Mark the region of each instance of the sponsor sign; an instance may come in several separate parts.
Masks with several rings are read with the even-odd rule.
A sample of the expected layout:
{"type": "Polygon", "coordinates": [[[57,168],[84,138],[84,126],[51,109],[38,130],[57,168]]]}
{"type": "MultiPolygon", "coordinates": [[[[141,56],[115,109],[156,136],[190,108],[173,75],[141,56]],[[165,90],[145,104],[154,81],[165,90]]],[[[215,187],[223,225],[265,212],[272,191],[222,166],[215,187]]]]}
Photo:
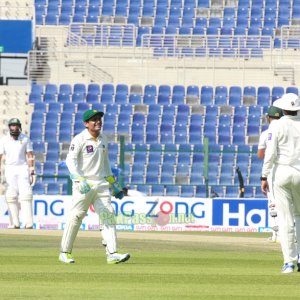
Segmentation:
{"type": "MultiPolygon", "coordinates": [[[[268,203],[266,199],[228,199],[218,198],[214,199],[196,198],[164,197],[124,197],[121,201],[113,198],[112,203],[115,210],[116,218],[117,230],[135,231],[226,231],[230,232],[241,231],[249,232],[254,231],[258,231],[262,232],[269,231],[268,224],[268,203]]],[[[64,229],[65,224],[72,204],[71,196],[56,196],[38,195],[34,197],[34,226],[38,229],[64,229]]],[[[100,230],[102,226],[103,220],[106,216],[100,214],[100,219],[93,206],[91,205],[81,226],[81,230],[100,230]]],[[[6,228],[9,224],[9,218],[4,196],[0,196],[0,228],[6,228]]],[[[20,214],[22,222],[22,209],[20,214]]]]}

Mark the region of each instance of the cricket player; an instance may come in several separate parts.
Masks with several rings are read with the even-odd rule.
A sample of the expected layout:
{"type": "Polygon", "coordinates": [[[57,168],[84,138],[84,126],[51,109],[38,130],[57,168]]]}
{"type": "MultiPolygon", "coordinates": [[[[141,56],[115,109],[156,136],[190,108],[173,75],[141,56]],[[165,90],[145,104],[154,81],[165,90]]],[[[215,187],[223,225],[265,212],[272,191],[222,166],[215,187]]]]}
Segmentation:
{"type": "MultiPolygon", "coordinates": [[[[270,222],[269,222],[272,227],[272,235],[268,240],[272,242],[276,242],[279,240],[278,237],[277,213],[276,211],[272,185],[270,183],[269,185],[268,199],[269,201],[269,208],[270,222]]],[[[267,146],[268,134],[268,129],[261,133],[259,140],[258,147],[257,155],[259,159],[264,160],[265,150],[267,146]]],[[[274,121],[280,119],[283,115],[283,113],[281,109],[273,106],[270,106],[267,113],[267,119],[269,124],[274,121]]],[[[268,179],[268,182],[271,183],[272,181],[272,177],[273,173],[271,172],[268,179]]]]}
{"type": "Polygon", "coordinates": [[[120,199],[124,198],[124,193],[113,177],[108,156],[108,147],[106,137],[101,133],[103,112],[95,110],[86,110],[83,115],[83,121],[86,128],[82,132],[75,136],[71,142],[69,152],[66,159],[66,163],[73,183],[73,204],[63,234],[61,245],[61,252],[59,256],[59,260],[64,263],[74,263],[75,261],[72,255],[73,244],[83,219],[87,212],[90,205],[93,204],[96,212],[99,216],[102,226],[102,237],[106,244],[107,263],[112,264],[116,264],[127,261],[130,257],[129,253],[123,254],[117,253],[117,243],[115,221],[115,213],[111,203],[111,199],[110,188],[114,197],[120,199]]]}
{"type": "Polygon", "coordinates": [[[34,184],[35,180],[34,158],[32,144],[29,138],[21,132],[22,128],[20,120],[16,118],[13,118],[8,121],[9,133],[0,140],[0,171],[1,169],[1,161],[4,154],[5,156],[5,177],[7,185],[5,196],[8,208],[9,215],[11,222],[8,228],[19,229],[21,225],[19,217],[19,201],[21,205],[22,223],[25,229],[33,229],[33,212],[32,205],[33,201],[32,186],[34,184]]]}
{"type": "Polygon", "coordinates": [[[284,116],[280,119],[269,126],[268,141],[268,145],[266,149],[261,179],[261,190],[266,196],[269,191],[269,186],[273,185],[274,196],[275,196],[278,215],[278,220],[280,231],[280,239],[283,256],[284,264],[282,268],[282,273],[292,273],[294,270],[294,263],[297,262],[298,272],[300,271],[300,262],[299,258],[300,248],[300,243],[295,243],[295,235],[294,222],[295,224],[297,241],[300,241],[300,116],[297,114],[300,109],[300,98],[295,94],[291,93],[287,93],[273,103],[274,106],[282,109],[284,116]],[[269,183],[267,179],[274,167],[273,182],[269,183]]]}

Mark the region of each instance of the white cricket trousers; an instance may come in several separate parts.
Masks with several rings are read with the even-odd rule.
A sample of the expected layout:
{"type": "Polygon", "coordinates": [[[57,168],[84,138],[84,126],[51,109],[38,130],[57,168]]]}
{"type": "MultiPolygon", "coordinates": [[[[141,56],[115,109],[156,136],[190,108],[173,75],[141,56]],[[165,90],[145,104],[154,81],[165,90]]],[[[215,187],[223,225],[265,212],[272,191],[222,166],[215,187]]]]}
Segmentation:
{"type": "Polygon", "coordinates": [[[115,212],[111,202],[111,198],[109,188],[109,183],[104,180],[102,181],[96,181],[88,180],[89,185],[91,186],[91,190],[86,194],[81,194],[78,190],[77,186],[73,182],[73,193],[72,206],[64,231],[61,244],[61,252],[66,252],[71,253],[72,251],[74,242],[83,219],[85,216],[91,204],[93,204],[95,210],[98,215],[103,228],[101,232],[103,237],[107,244],[106,248],[107,254],[116,252],[117,248],[116,229],[115,212]]]}
{"type": "Polygon", "coordinates": [[[33,200],[32,193],[32,188],[30,184],[30,178],[29,169],[27,165],[6,165],[5,170],[5,176],[7,184],[6,195],[6,199],[11,220],[13,224],[11,225],[20,226],[19,214],[19,210],[18,197],[21,205],[21,219],[26,226],[33,226],[33,213],[32,204],[33,200]]]}
{"type": "Polygon", "coordinates": [[[272,170],[269,176],[268,175],[269,191],[267,195],[268,199],[268,207],[269,227],[272,227],[272,239],[276,240],[277,239],[279,235],[277,231],[274,231],[274,227],[278,226],[278,217],[272,217],[270,216],[270,212],[271,210],[270,205],[275,205],[275,207],[273,210],[277,212],[277,208],[274,195],[273,186],[273,168],[272,170]]]}
{"type": "Polygon", "coordinates": [[[274,171],[274,180],[273,184],[275,201],[278,209],[278,219],[280,238],[281,246],[283,255],[284,263],[291,263],[297,260],[297,256],[300,252],[300,171],[290,166],[282,165],[276,165],[274,171]],[[296,228],[296,236],[298,243],[295,243],[295,226],[296,228]]]}

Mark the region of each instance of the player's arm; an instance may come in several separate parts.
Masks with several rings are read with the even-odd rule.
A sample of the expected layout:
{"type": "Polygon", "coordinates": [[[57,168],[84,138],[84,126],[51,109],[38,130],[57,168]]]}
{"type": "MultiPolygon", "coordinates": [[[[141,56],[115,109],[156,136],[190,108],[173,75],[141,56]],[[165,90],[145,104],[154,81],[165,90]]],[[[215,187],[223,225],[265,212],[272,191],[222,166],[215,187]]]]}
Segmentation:
{"type": "Polygon", "coordinates": [[[78,166],[78,159],[82,146],[79,140],[75,137],[71,142],[68,154],[66,160],[66,164],[70,173],[70,177],[73,182],[77,187],[80,192],[80,193],[85,194],[89,192],[91,188],[90,187],[78,166]]]}
{"type": "Polygon", "coordinates": [[[265,149],[258,149],[257,152],[257,157],[262,160],[264,159],[265,153],[265,149]]]}
{"type": "Polygon", "coordinates": [[[33,151],[28,151],[26,154],[27,159],[27,163],[29,167],[30,177],[30,182],[32,186],[35,184],[36,180],[35,168],[34,163],[34,156],[33,151]]]}
{"type": "MultiPolygon", "coordinates": [[[[30,171],[30,175],[33,176],[35,175],[34,155],[33,151],[33,147],[32,143],[30,139],[29,138],[27,144],[26,149],[26,153],[27,163],[30,171]]],[[[32,183],[34,179],[35,178],[32,178],[32,183]]]]}
{"type": "Polygon", "coordinates": [[[123,190],[118,183],[113,175],[110,165],[110,163],[108,155],[108,147],[105,136],[103,139],[106,146],[107,151],[102,155],[104,155],[103,159],[104,165],[103,164],[104,170],[105,175],[106,173],[105,179],[108,183],[109,182],[112,193],[112,195],[116,198],[121,199],[124,197],[124,193],[123,190]]]}
{"type": "Polygon", "coordinates": [[[71,175],[72,174],[77,174],[81,176],[83,176],[82,172],[78,167],[78,159],[82,147],[80,141],[75,137],[71,142],[69,149],[69,151],[66,158],[66,164],[71,175]]]}
{"type": "Polygon", "coordinates": [[[267,143],[268,145],[265,152],[264,163],[263,162],[261,181],[261,188],[262,192],[266,195],[269,190],[269,186],[268,183],[267,178],[270,173],[272,168],[273,168],[274,162],[277,156],[277,151],[278,133],[279,127],[277,126],[272,126],[272,129],[269,131],[268,136],[267,143]]]}
{"type": "Polygon", "coordinates": [[[26,153],[27,158],[27,162],[30,170],[34,170],[34,155],[32,151],[30,151],[26,153]]]}
{"type": "Polygon", "coordinates": [[[264,130],[260,136],[258,144],[257,157],[262,160],[264,159],[266,146],[266,134],[264,130]]]}

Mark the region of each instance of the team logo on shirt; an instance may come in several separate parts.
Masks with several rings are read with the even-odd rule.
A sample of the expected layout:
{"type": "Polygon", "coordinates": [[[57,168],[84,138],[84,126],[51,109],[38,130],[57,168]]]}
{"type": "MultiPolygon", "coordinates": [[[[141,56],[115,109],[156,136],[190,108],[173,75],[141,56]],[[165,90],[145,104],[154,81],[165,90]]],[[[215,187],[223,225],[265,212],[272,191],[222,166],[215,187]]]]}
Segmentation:
{"type": "Polygon", "coordinates": [[[70,148],[71,152],[72,151],[75,149],[75,145],[73,143],[70,148]]]}
{"type": "Polygon", "coordinates": [[[87,153],[91,153],[94,152],[93,145],[87,145],[86,148],[87,153]]]}
{"type": "Polygon", "coordinates": [[[268,133],[268,140],[272,140],[272,133],[268,133]]]}

